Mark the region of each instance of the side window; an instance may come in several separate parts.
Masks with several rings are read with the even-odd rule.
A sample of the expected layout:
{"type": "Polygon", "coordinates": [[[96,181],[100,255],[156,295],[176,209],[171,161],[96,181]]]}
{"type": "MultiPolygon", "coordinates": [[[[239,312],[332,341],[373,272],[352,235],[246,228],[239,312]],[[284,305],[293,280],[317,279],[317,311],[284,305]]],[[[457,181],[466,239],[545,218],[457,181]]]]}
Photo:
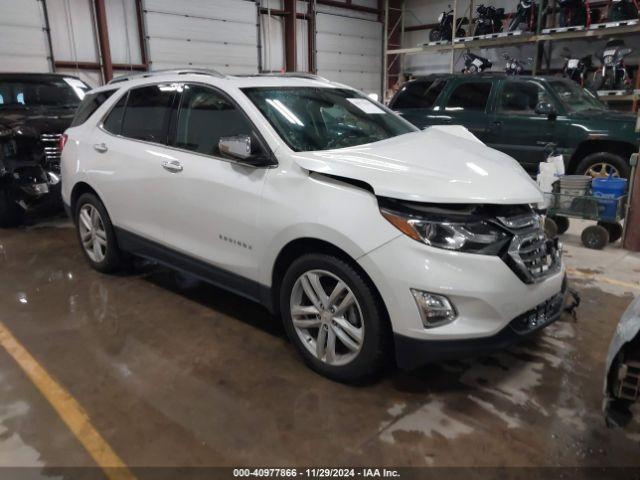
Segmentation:
{"type": "Polygon", "coordinates": [[[255,137],[252,133],[253,129],[243,113],[230,101],[226,97],[210,88],[198,85],[185,85],[183,90],[174,143],[176,147],[207,155],[220,156],[218,145],[220,137],[243,135],[251,136],[254,147],[258,145],[255,137]]]}
{"type": "Polygon", "coordinates": [[[118,135],[120,135],[122,131],[122,122],[128,97],[128,92],[122,96],[111,110],[109,114],[105,120],[104,119],[103,128],[109,132],[118,135]]]}
{"type": "Polygon", "coordinates": [[[391,108],[396,109],[427,108],[432,108],[436,100],[446,84],[446,80],[437,79],[432,81],[416,81],[408,83],[400,90],[391,108]]]}
{"type": "Polygon", "coordinates": [[[536,105],[540,102],[549,102],[550,100],[546,90],[541,85],[536,82],[530,81],[509,81],[504,84],[498,102],[498,111],[534,115],[536,105]]]}
{"type": "Polygon", "coordinates": [[[462,83],[457,86],[451,94],[447,102],[446,110],[484,111],[486,107],[492,84],[489,82],[475,82],[471,81],[462,83]]]}
{"type": "Polygon", "coordinates": [[[129,138],[164,144],[167,140],[168,126],[171,114],[171,109],[177,88],[173,85],[151,85],[130,90],[122,123],[121,135],[129,138]]]}
{"type": "Polygon", "coordinates": [[[74,127],[82,124],[117,90],[113,89],[94,93],[87,94],[84,98],[76,111],[76,113],[70,126],[74,127]]]}

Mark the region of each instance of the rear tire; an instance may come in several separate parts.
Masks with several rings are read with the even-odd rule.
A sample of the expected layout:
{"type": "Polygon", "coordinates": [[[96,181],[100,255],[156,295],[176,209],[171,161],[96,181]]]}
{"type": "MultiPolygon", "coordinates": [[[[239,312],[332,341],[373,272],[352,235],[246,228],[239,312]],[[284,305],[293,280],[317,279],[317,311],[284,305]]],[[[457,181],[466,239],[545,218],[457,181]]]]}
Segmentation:
{"type": "Polygon", "coordinates": [[[582,233],[581,238],[583,245],[587,248],[598,250],[603,249],[609,242],[609,234],[607,230],[600,225],[594,225],[588,227],[584,229],[582,233]]]}
{"type": "Polygon", "coordinates": [[[588,155],[581,160],[576,168],[576,173],[579,174],[589,175],[593,177],[607,177],[611,172],[615,176],[629,179],[631,169],[628,161],[618,154],[607,152],[597,152],[588,155]]]}
{"type": "Polygon", "coordinates": [[[373,377],[381,371],[389,351],[390,333],[386,313],[373,288],[360,272],[340,258],[326,254],[306,254],[295,260],[288,269],[283,279],[280,290],[280,310],[287,335],[304,361],[310,368],[324,376],[340,382],[359,382],[373,377]],[[332,302],[331,297],[341,282],[344,295],[338,295],[332,302]],[[348,309],[340,308],[346,298],[350,297],[348,309]],[[306,293],[311,289],[311,296],[318,292],[315,301],[306,293]]]}
{"type": "Polygon", "coordinates": [[[598,222],[598,225],[606,229],[609,235],[609,243],[614,243],[622,237],[623,229],[622,225],[619,223],[602,222],[598,222]]]}
{"type": "Polygon", "coordinates": [[[91,193],[85,193],[76,201],[74,216],[78,240],[86,259],[93,268],[103,273],[114,273],[122,267],[122,254],[119,249],[112,224],[104,206],[97,196],[91,193]]]}
{"type": "Polygon", "coordinates": [[[4,189],[0,189],[0,228],[9,228],[18,226],[22,223],[24,216],[24,210],[11,199],[8,191],[4,189]]]}

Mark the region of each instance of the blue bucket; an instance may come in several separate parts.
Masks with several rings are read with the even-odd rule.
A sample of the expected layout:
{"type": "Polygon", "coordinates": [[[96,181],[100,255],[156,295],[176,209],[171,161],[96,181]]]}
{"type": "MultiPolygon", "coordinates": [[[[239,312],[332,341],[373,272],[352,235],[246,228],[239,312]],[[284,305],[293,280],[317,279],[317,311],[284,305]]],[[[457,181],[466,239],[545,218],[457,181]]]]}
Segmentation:
{"type": "Polygon", "coordinates": [[[616,217],[618,202],[619,198],[624,195],[627,189],[627,181],[626,179],[609,176],[608,178],[594,178],[591,185],[593,196],[598,197],[598,203],[599,215],[601,218],[614,220],[616,217]]]}

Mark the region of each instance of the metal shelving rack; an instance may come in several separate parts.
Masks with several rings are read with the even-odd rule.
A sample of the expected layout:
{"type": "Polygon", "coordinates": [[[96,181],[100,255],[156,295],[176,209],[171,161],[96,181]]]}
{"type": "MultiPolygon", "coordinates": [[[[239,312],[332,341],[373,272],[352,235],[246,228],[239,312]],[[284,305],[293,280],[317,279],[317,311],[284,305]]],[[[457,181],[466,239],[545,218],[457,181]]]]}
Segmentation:
{"type": "MultiPolygon", "coordinates": [[[[483,48],[495,48],[523,44],[530,44],[535,46],[536,53],[532,71],[534,75],[539,72],[544,53],[545,43],[563,40],[599,38],[612,36],[640,34],[640,20],[592,24],[589,28],[571,29],[544,27],[542,21],[545,6],[543,1],[539,0],[536,31],[508,35],[504,34],[496,38],[476,37],[454,37],[453,42],[440,42],[409,48],[385,49],[385,88],[388,84],[387,77],[389,64],[386,60],[392,56],[396,62],[404,63],[402,59],[405,55],[417,55],[429,52],[438,52],[451,54],[450,73],[454,73],[455,57],[456,52],[460,50],[483,48]]],[[[601,97],[606,101],[633,101],[635,107],[640,93],[636,92],[625,96],[616,95],[601,97]]],[[[474,1],[471,0],[468,8],[462,16],[469,16],[469,30],[473,28],[474,1]]],[[[403,44],[405,36],[405,26],[404,17],[407,13],[406,9],[402,8],[402,20],[397,23],[395,28],[401,28],[400,37],[403,44]]],[[[455,25],[458,17],[458,0],[453,0],[453,25],[455,25]]],[[[390,17],[389,13],[393,7],[391,0],[385,0],[385,20],[390,17]]],[[[547,16],[547,20],[555,18],[556,7],[555,0],[551,0],[550,5],[552,14],[547,16]]],[[[389,32],[388,23],[384,31],[389,32]]],[[[385,46],[389,44],[388,40],[385,46]]]]}

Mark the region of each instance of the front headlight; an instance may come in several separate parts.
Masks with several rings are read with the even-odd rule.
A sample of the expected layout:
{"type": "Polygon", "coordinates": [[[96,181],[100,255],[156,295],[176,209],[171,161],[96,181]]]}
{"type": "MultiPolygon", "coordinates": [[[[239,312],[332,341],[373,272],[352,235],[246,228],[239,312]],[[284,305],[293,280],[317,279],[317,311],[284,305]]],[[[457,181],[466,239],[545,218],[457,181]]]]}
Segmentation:
{"type": "Polygon", "coordinates": [[[444,218],[431,219],[414,216],[381,208],[381,212],[384,218],[401,231],[413,239],[434,247],[448,250],[491,255],[498,254],[510,241],[509,235],[500,228],[485,220],[471,219],[469,221],[451,220],[444,218]]]}

